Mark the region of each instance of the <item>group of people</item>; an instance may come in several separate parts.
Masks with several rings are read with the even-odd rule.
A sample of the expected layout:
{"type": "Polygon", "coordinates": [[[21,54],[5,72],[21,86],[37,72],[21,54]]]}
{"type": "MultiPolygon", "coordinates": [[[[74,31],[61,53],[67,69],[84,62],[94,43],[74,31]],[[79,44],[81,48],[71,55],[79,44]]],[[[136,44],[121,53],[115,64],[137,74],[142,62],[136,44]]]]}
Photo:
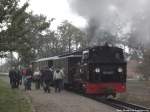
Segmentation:
{"type": "Polygon", "coordinates": [[[62,69],[58,69],[54,70],[51,68],[46,67],[44,68],[43,68],[37,76],[35,80],[36,85],[38,85],[40,85],[38,86],[37,86],[39,89],[41,83],[42,87],[43,86],[44,91],[50,93],[51,89],[50,88],[51,85],[54,85],[55,89],[55,92],[60,92],[63,88],[63,82],[64,76],[65,76],[63,71],[62,69]]]}
{"type": "Polygon", "coordinates": [[[29,68],[28,68],[25,70],[26,69],[20,70],[15,66],[14,65],[10,71],[9,70],[9,75],[11,88],[19,88],[19,85],[21,85],[23,81],[25,88],[25,90],[31,90],[32,77],[33,77],[32,65],[29,65],[29,68]]]}
{"type": "Polygon", "coordinates": [[[31,90],[31,85],[34,80],[36,89],[39,89],[41,85],[42,86],[44,91],[48,93],[52,92],[51,91],[50,85],[54,85],[55,91],[56,92],[60,92],[63,88],[63,80],[65,75],[64,74],[63,69],[58,69],[54,70],[51,68],[45,67],[41,69],[37,74],[37,72],[33,72],[32,65],[29,65],[29,67],[25,69],[23,69],[19,71],[16,67],[12,67],[12,68],[9,72],[10,84],[12,88],[18,88],[20,84],[24,83],[25,90],[31,90]]]}

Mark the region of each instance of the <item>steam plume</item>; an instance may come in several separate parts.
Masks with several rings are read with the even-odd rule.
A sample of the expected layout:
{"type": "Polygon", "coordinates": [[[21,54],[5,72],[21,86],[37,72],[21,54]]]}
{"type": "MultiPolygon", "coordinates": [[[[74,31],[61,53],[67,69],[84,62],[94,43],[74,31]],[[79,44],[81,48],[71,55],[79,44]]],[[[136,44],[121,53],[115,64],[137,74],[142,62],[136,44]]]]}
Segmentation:
{"type": "Polygon", "coordinates": [[[89,26],[89,30],[90,28],[92,29],[90,34],[89,37],[93,39],[93,38],[97,38],[98,34],[98,30],[105,30],[116,36],[121,37],[126,36],[132,32],[136,33],[137,39],[143,43],[146,44],[150,43],[150,6],[150,0],[68,0],[70,6],[74,12],[83,17],[87,20],[89,26]]]}

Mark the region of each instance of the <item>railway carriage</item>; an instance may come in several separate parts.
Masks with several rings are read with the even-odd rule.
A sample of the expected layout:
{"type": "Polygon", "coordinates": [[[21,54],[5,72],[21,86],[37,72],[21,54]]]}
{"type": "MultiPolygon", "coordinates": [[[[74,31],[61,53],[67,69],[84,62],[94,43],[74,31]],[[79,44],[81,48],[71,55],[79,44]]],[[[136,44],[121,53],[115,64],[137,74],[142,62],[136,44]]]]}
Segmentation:
{"type": "Polygon", "coordinates": [[[32,62],[32,63],[34,70],[40,70],[44,67],[49,67],[50,69],[53,65],[53,61],[57,59],[59,57],[55,56],[54,57],[44,58],[42,58],[32,62]]]}

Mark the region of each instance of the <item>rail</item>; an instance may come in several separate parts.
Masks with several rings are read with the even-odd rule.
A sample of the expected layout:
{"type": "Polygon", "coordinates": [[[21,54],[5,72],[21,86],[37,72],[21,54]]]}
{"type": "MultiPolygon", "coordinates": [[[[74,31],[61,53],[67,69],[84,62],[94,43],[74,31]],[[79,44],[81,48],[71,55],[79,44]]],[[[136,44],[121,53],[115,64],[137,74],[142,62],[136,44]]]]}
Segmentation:
{"type": "Polygon", "coordinates": [[[138,105],[130,103],[125,102],[115,99],[108,99],[101,97],[90,95],[86,95],[81,92],[72,90],[73,89],[67,89],[68,91],[76,93],[80,95],[94,100],[99,102],[110,106],[116,109],[117,109],[118,112],[150,112],[150,108],[148,108],[138,105]]]}
{"type": "Polygon", "coordinates": [[[150,108],[148,108],[138,105],[134,104],[121,101],[114,99],[106,99],[104,100],[97,98],[98,99],[94,98],[95,99],[98,101],[108,105],[117,109],[118,112],[150,112],[150,108]]]}

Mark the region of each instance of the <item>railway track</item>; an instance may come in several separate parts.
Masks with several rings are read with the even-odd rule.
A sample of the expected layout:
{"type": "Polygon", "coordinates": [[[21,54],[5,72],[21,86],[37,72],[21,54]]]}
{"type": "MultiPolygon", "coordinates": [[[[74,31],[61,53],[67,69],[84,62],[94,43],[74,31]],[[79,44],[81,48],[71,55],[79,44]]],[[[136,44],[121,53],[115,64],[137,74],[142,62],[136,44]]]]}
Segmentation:
{"type": "Polygon", "coordinates": [[[100,102],[101,102],[108,105],[113,107],[117,109],[118,111],[123,112],[125,111],[130,112],[150,112],[150,109],[145,107],[140,106],[138,105],[125,102],[113,99],[109,99],[105,100],[100,100],[100,102]]]}
{"type": "Polygon", "coordinates": [[[117,109],[118,112],[150,112],[150,108],[143,107],[138,105],[125,102],[114,99],[107,99],[96,97],[90,96],[88,97],[97,101],[110,106],[116,109],[117,109]]]}
{"type": "Polygon", "coordinates": [[[99,102],[110,106],[118,110],[116,111],[119,112],[150,112],[150,108],[148,108],[134,104],[129,103],[114,99],[108,99],[100,97],[88,95],[86,95],[81,92],[74,91],[70,90],[68,90],[68,91],[76,93],[83,96],[94,100],[99,102]]]}

